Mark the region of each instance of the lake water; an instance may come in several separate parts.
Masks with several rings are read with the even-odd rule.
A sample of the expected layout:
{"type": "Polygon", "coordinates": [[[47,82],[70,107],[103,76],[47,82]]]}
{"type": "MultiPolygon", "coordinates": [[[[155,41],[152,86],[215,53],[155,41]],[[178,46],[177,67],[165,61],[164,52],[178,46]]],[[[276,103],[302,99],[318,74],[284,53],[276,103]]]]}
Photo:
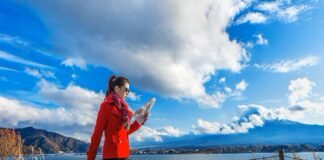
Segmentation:
{"type": "MultiPolygon", "coordinates": [[[[254,158],[259,158],[272,156],[277,154],[275,153],[239,153],[237,154],[179,154],[157,155],[131,155],[130,159],[133,160],[246,160],[254,158]]],[[[86,159],[86,155],[46,155],[45,159],[48,160],[82,160],[86,159]]],[[[313,160],[314,158],[313,153],[311,152],[299,152],[301,153],[296,153],[297,156],[302,159],[313,160]]],[[[324,160],[324,152],[315,152],[316,155],[324,160]]],[[[290,153],[285,153],[285,156],[289,156],[292,157],[294,156],[290,153]]],[[[99,154],[96,159],[101,160],[101,156],[99,154]]],[[[277,158],[271,158],[274,159],[279,159],[277,158]]],[[[286,158],[284,159],[288,159],[290,158],[286,158]]]]}

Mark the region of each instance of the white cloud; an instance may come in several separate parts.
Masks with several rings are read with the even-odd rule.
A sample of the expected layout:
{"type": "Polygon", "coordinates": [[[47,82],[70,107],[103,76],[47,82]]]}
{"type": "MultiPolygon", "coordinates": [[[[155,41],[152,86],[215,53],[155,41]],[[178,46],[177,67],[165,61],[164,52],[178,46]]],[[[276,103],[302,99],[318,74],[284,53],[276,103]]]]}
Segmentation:
{"type": "Polygon", "coordinates": [[[130,91],[127,97],[128,98],[133,101],[141,100],[140,99],[141,96],[136,94],[135,92],[130,91]]]}
{"type": "Polygon", "coordinates": [[[141,142],[145,140],[146,139],[153,139],[157,142],[162,142],[163,140],[163,139],[155,129],[150,128],[146,126],[142,126],[140,129],[133,134],[131,135],[131,139],[133,139],[138,142],[141,142]]]}
{"type": "Polygon", "coordinates": [[[55,76],[54,72],[50,71],[40,70],[27,67],[26,67],[24,71],[28,74],[35,77],[40,78],[44,77],[45,78],[55,78],[55,76]]]}
{"type": "Polygon", "coordinates": [[[235,89],[231,89],[230,87],[226,86],[225,86],[224,90],[225,90],[227,94],[226,94],[228,98],[231,97],[231,98],[235,98],[237,100],[244,97],[242,97],[244,91],[247,89],[248,85],[248,83],[244,80],[242,80],[236,84],[235,85],[235,89]]]}
{"type": "Polygon", "coordinates": [[[244,80],[240,81],[240,82],[236,84],[236,90],[243,91],[245,91],[248,85],[245,81],[246,80],[244,80]]]}
{"type": "Polygon", "coordinates": [[[241,113],[240,118],[236,117],[235,120],[229,123],[225,124],[221,124],[217,122],[211,122],[200,119],[197,120],[197,124],[193,126],[194,132],[198,134],[226,134],[241,133],[245,133],[249,131],[249,129],[264,125],[265,120],[281,119],[286,118],[290,115],[292,111],[288,110],[289,109],[280,108],[272,110],[259,105],[251,104],[249,105],[239,105],[239,109],[241,113]]]}
{"type": "Polygon", "coordinates": [[[246,48],[253,48],[254,47],[254,43],[249,41],[241,44],[246,48]]]}
{"type": "Polygon", "coordinates": [[[87,2],[83,3],[60,1],[42,1],[30,4],[45,13],[44,21],[50,25],[58,39],[56,45],[66,50],[64,57],[71,57],[76,55],[85,60],[87,64],[92,64],[105,66],[115,72],[126,76],[140,89],[156,92],[164,96],[172,97],[176,99],[191,99],[207,107],[218,107],[224,101],[219,94],[207,94],[204,84],[209,77],[219,70],[225,69],[238,73],[242,68],[242,64],[248,60],[246,52],[236,41],[231,41],[225,30],[232,21],[234,16],[250,4],[250,1],[244,0],[212,1],[198,1],[192,0],[185,3],[178,1],[148,2],[128,1],[127,5],[122,1],[115,2],[107,1],[100,1],[95,4],[87,2]],[[141,18],[140,22],[133,19],[141,18]],[[57,16],[63,17],[57,20],[57,16]]]}
{"type": "Polygon", "coordinates": [[[0,113],[2,116],[0,117],[0,121],[2,125],[5,125],[16,126],[20,123],[26,122],[35,123],[39,123],[49,125],[54,125],[58,126],[63,125],[71,125],[73,120],[71,113],[68,113],[64,108],[60,107],[53,109],[41,108],[24,104],[17,100],[3,97],[0,97],[0,113]]]}
{"type": "MultiPolygon", "coordinates": [[[[81,107],[84,113],[87,110],[92,110],[97,108],[100,104],[100,102],[104,99],[104,95],[102,92],[98,93],[95,92],[81,87],[71,83],[65,88],[61,88],[54,84],[47,81],[43,79],[42,79],[37,83],[37,88],[38,86],[39,90],[38,94],[43,97],[47,99],[47,100],[62,106],[73,109],[78,109],[78,111],[81,107]]],[[[86,119],[82,120],[82,121],[86,122],[86,119]]]]}
{"type": "Polygon", "coordinates": [[[176,137],[178,137],[184,134],[180,129],[172,127],[173,126],[167,126],[163,128],[158,130],[159,131],[161,135],[176,137]]]}
{"type": "MultiPolygon", "coordinates": [[[[290,92],[288,96],[289,106],[273,108],[269,109],[264,108],[266,114],[260,114],[262,119],[266,120],[278,118],[279,119],[286,119],[303,123],[316,124],[324,124],[324,102],[321,96],[312,93],[313,88],[315,85],[315,83],[311,81],[306,77],[302,78],[299,78],[291,81],[288,88],[290,92]]],[[[251,107],[251,105],[247,105],[247,108],[251,107]]],[[[254,113],[251,110],[250,113],[254,113]]],[[[250,110],[252,109],[247,109],[250,110]]]]}
{"type": "Polygon", "coordinates": [[[309,7],[305,5],[301,5],[299,6],[292,6],[279,11],[277,13],[278,18],[285,22],[289,23],[294,22],[298,20],[298,17],[300,13],[309,9],[311,7],[309,7]]]}
{"type": "Polygon", "coordinates": [[[279,10],[281,5],[282,5],[282,1],[277,0],[275,1],[269,2],[265,2],[258,4],[256,8],[262,11],[273,12],[277,11],[279,10]]]}
{"type": "Polygon", "coordinates": [[[100,104],[104,98],[104,94],[101,92],[97,93],[93,91],[86,89],[71,83],[66,87],[60,87],[43,79],[41,79],[37,84],[38,93],[35,96],[42,100],[39,104],[51,104],[52,107],[43,107],[32,104],[28,104],[20,100],[0,96],[0,124],[4,127],[20,127],[31,126],[38,127],[49,130],[53,130],[66,135],[77,136],[74,138],[81,138],[85,140],[90,137],[98,110],[100,104]]]}
{"type": "Polygon", "coordinates": [[[232,91],[232,89],[231,88],[226,86],[224,89],[227,93],[231,93],[232,91]]]}
{"type": "Polygon", "coordinates": [[[74,74],[73,75],[72,73],[71,78],[74,79],[78,78],[78,75],[74,74]]]}
{"type": "Polygon", "coordinates": [[[19,72],[16,70],[11,68],[5,67],[0,66],[0,70],[10,71],[15,72],[19,72]]]}
{"type": "Polygon", "coordinates": [[[0,49],[0,58],[5,60],[8,61],[9,61],[22,64],[24,65],[36,67],[40,68],[44,68],[51,69],[52,67],[42,64],[34,62],[15,56],[4,51],[1,51],[0,49]]]}
{"type": "Polygon", "coordinates": [[[226,77],[223,77],[219,79],[219,83],[225,83],[226,81],[226,77]]]}
{"type": "Polygon", "coordinates": [[[257,39],[254,41],[241,42],[242,46],[246,48],[252,48],[256,45],[268,45],[269,41],[265,38],[264,38],[262,34],[254,34],[256,35],[252,35],[257,39]]]}
{"type": "Polygon", "coordinates": [[[49,124],[59,126],[71,126],[75,125],[84,126],[89,126],[94,124],[97,109],[104,97],[103,93],[96,93],[92,91],[82,88],[73,84],[69,84],[66,88],[61,88],[43,79],[42,79],[37,83],[39,91],[38,94],[45,102],[49,102],[53,103],[58,107],[50,108],[44,108],[25,104],[17,100],[1,97],[1,115],[7,115],[0,117],[0,121],[3,123],[9,122],[12,125],[17,125],[21,123],[34,124],[49,124]]]}
{"type": "Polygon", "coordinates": [[[237,20],[236,24],[240,24],[247,23],[247,22],[253,24],[265,23],[267,21],[268,17],[265,15],[261,13],[257,12],[252,12],[245,15],[246,16],[241,17],[237,20]]]}
{"type": "Polygon", "coordinates": [[[200,132],[198,133],[219,133],[219,132],[221,125],[217,122],[211,122],[200,119],[197,120],[197,125],[192,127],[196,130],[200,132]]]}
{"type": "Polygon", "coordinates": [[[5,42],[12,45],[18,45],[25,46],[29,46],[31,45],[27,42],[17,37],[13,37],[5,34],[1,34],[0,32],[0,40],[1,42],[5,42]]]}
{"type": "Polygon", "coordinates": [[[297,106],[298,106],[301,108],[295,112],[299,112],[299,116],[300,115],[296,120],[303,123],[313,124],[317,124],[324,125],[324,104],[324,100],[318,99],[314,100],[310,100],[306,99],[308,100],[299,101],[297,106]]]}
{"type": "Polygon", "coordinates": [[[26,67],[24,71],[26,71],[24,72],[30,75],[35,77],[40,78],[42,77],[39,71],[38,70],[26,67]]]}
{"type": "Polygon", "coordinates": [[[228,97],[225,93],[219,92],[218,91],[213,94],[211,95],[202,95],[196,98],[198,99],[196,100],[201,107],[206,108],[212,107],[214,108],[218,108],[228,97]]]}
{"type": "MultiPolygon", "coordinates": [[[[83,109],[79,107],[79,110],[73,110],[63,107],[48,108],[31,105],[22,102],[18,100],[4,97],[0,96],[0,123],[2,127],[13,128],[19,128],[28,126],[32,125],[34,127],[56,132],[82,140],[89,143],[89,138],[93,129],[93,124],[95,120],[96,113],[95,111],[91,111],[88,116],[80,115],[83,109]]],[[[84,112],[89,112],[89,110],[85,110],[84,112]]]]}
{"type": "Polygon", "coordinates": [[[198,101],[200,105],[201,104],[203,105],[200,107],[208,106],[203,104],[209,103],[214,100],[217,100],[214,102],[216,107],[220,107],[218,106],[223,103],[226,99],[231,98],[233,98],[237,100],[240,98],[244,98],[242,96],[243,92],[247,89],[248,85],[248,83],[244,81],[246,80],[242,80],[235,85],[235,89],[231,89],[230,87],[226,86],[224,87],[224,91],[226,92],[221,91],[217,91],[212,94],[213,98],[212,96],[213,99],[209,99],[212,98],[208,96],[204,97],[200,97],[198,101]],[[216,104],[217,103],[219,104],[216,104]]]}
{"type": "Polygon", "coordinates": [[[261,45],[268,45],[268,40],[264,38],[262,34],[258,34],[254,36],[257,38],[256,44],[261,45]]]}
{"type": "Polygon", "coordinates": [[[288,1],[278,0],[274,0],[276,1],[265,2],[261,3],[256,6],[256,10],[257,9],[261,11],[266,12],[273,18],[283,22],[288,23],[294,22],[298,20],[298,17],[301,13],[306,11],[310,9],[311,7],[307,5],[297,5],[289,3],[286,2],[288,1]]]}
{"type": "Polygon", "coordinates": [[[309,98],[312,93],[312,89],[315,85],[315,83],[311,81],[307,78],[299,78],[295,80],[293,80],[291,81],[289,86],[288,88],[291,93],[289,95],[289,101],[291,105],[297,105],[298,103],[299,102],[306,99],[307,98],[309,98]]]}
{"type": "Polygon", "coordinates": [[[79,58],[68,58],[63,61],[62,62],[61,64],[68,67],[72,67],[75,66],[80,68],[84,70],[87,69],[87,65],[86,63],[82,58],[78,57],[79,58]]]}
{"type": "Polygon", "coordinates": [[[290,92],[288,100],[289,100],[290,104],[289,106],[281,107],[273,107],[269,109],[267,107],[255,104],[241,105],[238,106],[241,115],[234,117],[232,122],[226,124],[222,124],[217,122],[212,122],[200,119],[197,120],[197,124],[193,126],[194,132],[200,134],[220,134],[241,133],[245,133],[249,131],[249,129],[264,125],[265,121],[278,119],[283,121],[283,119],[288,120],[297,121],[302,123],[317,124],[324,124],[324,98],[320,97],[316,99],[312,93],[312,89],[316,84],[307,78],[299,78],[291,81],[288,89],[290,92]]]}
{"type": "Polygon", "coordinates": [[[240,105],[239,108],[241,113],[241,117],[235,117],[233,121],[227,124],[221,124],[217,122],[211,122],[200,119],[197,120],[197,124],[192,127],[194,128],[196,133],[201,134],[223,134],[242,133],[246,133],[250,129],[258,126],[262,126],[264,124],[264,120],[268,120],[277,118],[276,114],[262,106],[256,105],[240,105]]]}
{"type": "Polygon", "coordinates": [[[269,64],[264,64],[258,65],[260,64],[255,64],[256,67],[261,69],[263,70],[280,73],[285,73],[299,70],[306,67],[310,67],[315,65],[319,62],[319,58],[314,56],[308,56],[302,58],[287,60],[281,60],[281,61],[269,64]]]}
{"type": "Polygon", "coordinates": [[[173,126],[166,126],[162,128],[158,129],[154,129],[146,126],[142,126],[140,129],[133,134],[131,135],[131,139],[133,139],[138,142],[141,142],[148,139],[152,139],[157,142],[162,142],[163,140],[163,136],[178,137],[185,134],[184,132],[180,131],[180,129],[172,127],[173,126]]]}
{"type": "Polygon", "coordinates": [[[20,38],[20,37],[13,36],[5,34],[1,34],[0,32],[0,42],[3,42],[11,45],[16,47],[23,48],[25,50],[34,50],[32,51],[48,56],[50,56],[53,55],[41,49],[37,48],[31,45],[33,44],[29,42],[20,38]]]}
{"type": "Polygon", "coordinates": [[[241,16],[236,20],[236,24],[249,23],[254,24],[265,23],[269,21],[270,20],[277,20],[281,22],[287,23],[291,23],[297,21],[302,13],[312,8],[309,6],[311,5],[307,4],[309,2],[302,2],[305,4],[294,4],[289,1],[281,0],[274,0],[272,1],[255,1],[255,5],[254,5],[249,9],[253,11],[241,16]]]}
{"type": "Polygon", "coordinates": [[[48,71],[42,70],[41,69],[41,74],[42,72],[43,77],[50,78],[55,78],[56,77],[54,72],[50,71],[46,70],[48,71]]]}

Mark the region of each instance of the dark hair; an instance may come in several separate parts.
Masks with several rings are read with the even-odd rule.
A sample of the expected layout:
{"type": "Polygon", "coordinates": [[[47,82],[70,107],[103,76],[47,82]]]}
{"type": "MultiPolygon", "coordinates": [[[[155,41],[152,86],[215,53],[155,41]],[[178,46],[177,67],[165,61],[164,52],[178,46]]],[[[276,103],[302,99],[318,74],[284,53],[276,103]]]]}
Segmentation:
{"type": "Polygon", "coordinates": [[[120,87],[126,84],[127,83],[129,83],[129,80],[126,78],[121,76],[119,77],[115,76],[111,76],[109,79],[108,84],[108,88],[106,94],[107,97],[112,91],[113,93],[115,86],[119,86],[120,87]]]}

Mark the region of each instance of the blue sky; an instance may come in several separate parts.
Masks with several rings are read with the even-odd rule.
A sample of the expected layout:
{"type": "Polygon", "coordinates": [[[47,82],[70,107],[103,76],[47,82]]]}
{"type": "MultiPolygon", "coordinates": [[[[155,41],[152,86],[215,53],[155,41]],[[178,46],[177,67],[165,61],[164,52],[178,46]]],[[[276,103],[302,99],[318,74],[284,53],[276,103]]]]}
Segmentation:
{"type": "Polygon", "coordinates": [[[207,1],[202,2],[192,1],[165,1],[161,2],[127,1],[99,1],[95,3],[75,1],[13,1],[5,0],[0,2],[0,116],[0,126],[5,127],[18,127],[33,126],[61,133],[88,141],[92,131],[98,108],[104,97],[109,76],[114,75],[123,75],[131,80],[131,94],[127,101],[134,110],[142,105],[152,96],[158,98],[147,123],[131,139],[135,141],[144,141],[148,139],[163,141],[163,136],[181,136],[189,133],[200,134],[223,134],[247,132],[250,128],[263,125],[264,121],[275,119],[287,119],[310,124],[324,124],[324,101],[323,66],[322,62],[324,34],[321,30],[324,26],[323,1],[315,0],[306,1],[280,0],[267,1],[251,0],[207,1]]]}

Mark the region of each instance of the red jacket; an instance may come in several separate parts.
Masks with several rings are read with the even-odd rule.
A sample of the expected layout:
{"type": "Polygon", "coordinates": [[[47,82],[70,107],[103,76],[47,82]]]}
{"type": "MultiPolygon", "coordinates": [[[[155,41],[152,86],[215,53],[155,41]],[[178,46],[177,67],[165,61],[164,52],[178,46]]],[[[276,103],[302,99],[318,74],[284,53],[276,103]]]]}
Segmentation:
{"type": "MultiPolygon", "coordinates": [[[[102,133],[104,132],[105,139],[102,151],[102,156],[104,159],[109,158],[126,158],[130,156],[129,147],[130,149],[129,140],[129,135],[139,129],[141,125],[135,121],[131,124],[129,131],[126,130],[122,123],[122,114],[120,109],[116,105],[111,97],[107,96],[104,102],[102,103],[98,112],[96,123],[93,134],[92,133],[91,141],[87,153],[87,160],[95,160],[98,148],[101,141],[102,133]]],[[[131,115],[133,114],[129,109],[128,111],[131,115]]]]}

